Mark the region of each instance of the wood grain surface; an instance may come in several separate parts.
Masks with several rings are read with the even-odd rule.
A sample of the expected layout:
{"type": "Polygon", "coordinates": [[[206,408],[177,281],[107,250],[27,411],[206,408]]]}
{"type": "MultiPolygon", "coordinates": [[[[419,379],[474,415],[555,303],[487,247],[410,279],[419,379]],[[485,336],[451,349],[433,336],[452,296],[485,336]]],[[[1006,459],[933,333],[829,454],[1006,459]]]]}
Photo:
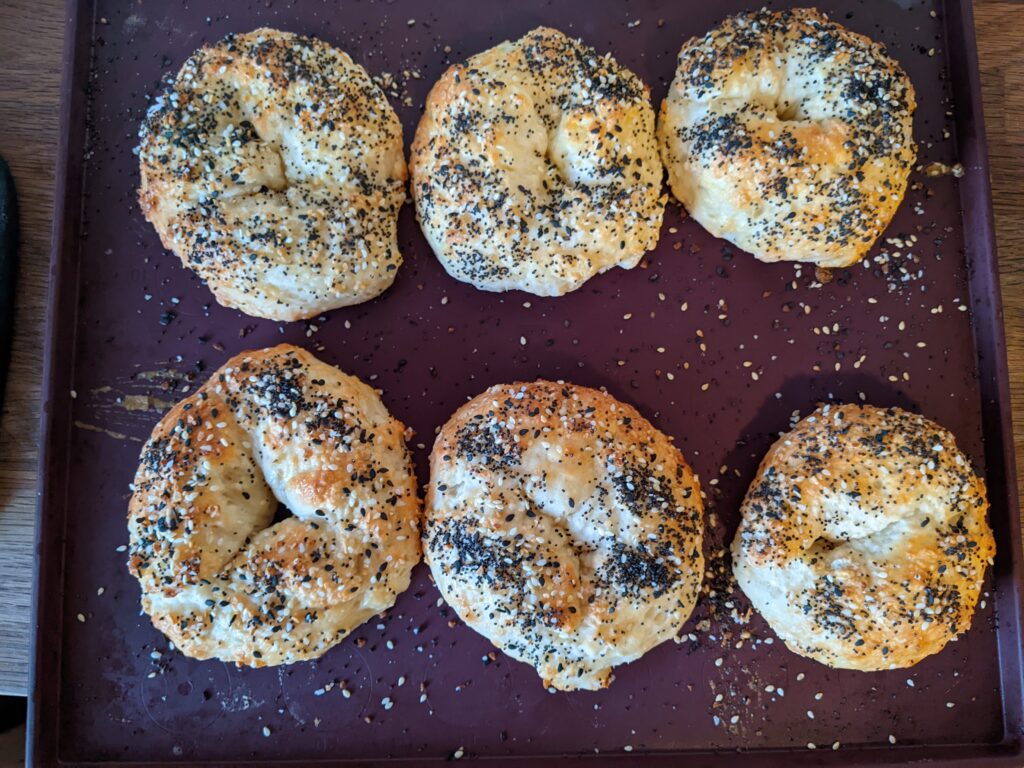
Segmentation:
{"type": "Polygon", "coordinates": [[[8,161],[17,186],[21,223],[15,328],[11,364],[0,428],[0,584],[4,585],[0,605],[0,694],[23,694],[27,692],[31,622],[31,587],[32,583],[41,372],[53,197],[55,156],[58,133],[64,10],[61,0],[0,0],[0,154],[8,161]]]}
{"type": "MultiPolygon", "coordinates": [[[[0,693],[26,694],[29,662],[30,612],[42,351],[53,195],[53,176],[57,141],[64,13],[62,0],[0,0],[0,152],[9,162],[18,187],[21,215],[21,259],[13,356],[0,429],[0,583],[4,592],[0,604],[0,693]]],[[[1014,413],[1021,414],[1015,434],[1019,473],[1024,478],[1024,152],[1024,57],[1019,56],[1024,42],[1024,2],[978,0],[975,9],[989,143],[1014,413]]]]}

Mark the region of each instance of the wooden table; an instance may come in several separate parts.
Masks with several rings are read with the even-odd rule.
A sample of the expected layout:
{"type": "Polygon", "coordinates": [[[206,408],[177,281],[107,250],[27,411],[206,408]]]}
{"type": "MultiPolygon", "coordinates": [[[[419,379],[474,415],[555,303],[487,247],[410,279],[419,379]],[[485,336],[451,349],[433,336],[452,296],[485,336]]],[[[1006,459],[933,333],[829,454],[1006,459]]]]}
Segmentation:
{"type": "MultiPolygon", "coordinates": [[[[12,365],[0,427],[0,578],[5,596],[0,605],[0,693],[26,694],[29,658],[30,612],[42,350],[53,194],[53,176],[58,129],[63,13],[63,0],[4,0],[0,5],[0,153],[8,160],[18,186],[22,226],[21,264],[12,365]]],[[[993,0],[979,0],[975,7],[989,141],[1014,411],[1024,415],[1024,59],[1019,55],[1024,37],[1024,3],[993,0]]],[[[1019,473],[1024,480],[1024,418],[1020,416],[1015,434],[1019,473]]]]}

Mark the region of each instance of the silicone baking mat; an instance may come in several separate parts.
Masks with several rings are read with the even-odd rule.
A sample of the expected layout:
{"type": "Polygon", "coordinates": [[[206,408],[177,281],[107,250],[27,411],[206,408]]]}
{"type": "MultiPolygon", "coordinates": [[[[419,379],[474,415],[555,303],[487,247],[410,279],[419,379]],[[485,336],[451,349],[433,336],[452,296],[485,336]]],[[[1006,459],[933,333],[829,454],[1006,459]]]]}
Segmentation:
{"type": "Polygon", "coordinates": [[[47,367],[39,540],[38,621],[30,742],[35,763],[296,762],[509,758],[526,766],[572,754],[600,762],[644,756],[669,762],[733,764],[739,751],[756,763],[877,763],[916,759],[1018,759],[1021,730],[1019,540],[997,275],[969,2],[822,2],[836,20],[883,42],[908,71],[919,95],[915,131],[922,170],[917,171],[899,212],[866,261],[823,280],[813,268],[764,264],[707,234],[671,203],[658,246],[634,271],[613,270],[561,299],[479,292],[448,277],[431,254],[408,205],[401,213],[400,242],[405,260],[393,288],[372,302],[292,325],[256,320],[216,305],[207,289],[163,249],[136,205],[138,124],[160,85],[202,43],[263,25],[312,34],[343,48],[384,82],[411,140],[427,90],[449,64],[541,24],[556,26],[615,56],[650,84],[656,105],[666,92],[681,42],[747,6],[734,2],[359,2],[97,2],[69,3],[64,147],[60,166],[47,367]],[[496,652],[443,605],[422,564],[394,608],[315,662],[256,670],[184,658],[139,614],[139,589],[126,570],[126,503],[141,444],[161,413],[234,353],[283,341],[296,343],[380,388],[391,411],[416,431],[413,445],[421,482],[435,429],[466,399],[494,383],[542,377],[601,387],[634,405],[674,439],[700,475],[708,499],[708,590],[679,639],[618,670],[612,687],[602,692],[547,694],[532,670],[496,652]],[[738,504],[764,452],[778,433],[821,401],[862,401],[913,408],[949,427],[988,480],[999,553],[970,633],[912,669],[871,674],[832,670],[788,652],[730,585],[720,549],[735,529],[738,504]]]}

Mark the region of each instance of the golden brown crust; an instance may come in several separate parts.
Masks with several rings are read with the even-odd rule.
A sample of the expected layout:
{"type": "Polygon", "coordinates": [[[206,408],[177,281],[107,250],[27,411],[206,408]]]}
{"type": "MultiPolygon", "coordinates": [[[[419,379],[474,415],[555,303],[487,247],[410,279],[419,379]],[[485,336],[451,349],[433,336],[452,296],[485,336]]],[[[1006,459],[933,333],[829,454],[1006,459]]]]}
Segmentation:
{"type": "Polygon", "coordinates": [[[459,409],[440,431],[432,450],[424,551],[441,594],[466,622],[509,655],[534,665],[546,685],[565,690],[607,687],[614,666],[630,662],[677,633],[692,611],[703,575],[703,512],[698,481],[676,447],[633,408],[599,391],[565,383],[540,381],[494,386],[459,409]]]}
{"type": "Polygon", "coordinates": [[[157,627],[186,655],[263,666],[316,658],[373,615],[387,609],[409,584],[411,570],[419,559],[419,504],[411,460],[404,444],[404,426],[390,415],[374,390],[298,348],[284,345],[234,356],[206,384],[163,416],[143,449],[129,504],[130,569],[142,586],[142,605],[157,627]],[[270,525],[279,502],[286,504],[294,516],[270,525]]]}
{"type": "Polygon", "coordinates": [[[293,321],[373,298],[391,285],[401,261],[396,238],[397,214],[404,201],[405,164],[400,122],[382,92],[348,55],[315,38],[259,28],[247,34],[231,35],[194,53],[150,109],[140,131],[140,208],[159,233],[163,246],[174,252],[207,283],[219,302],[258,317],[293,321]]]}
{"type": "Polygon", "coordinates": [[[629,69],[556,30],[540,27],[514,42],[505,42],[449,69],[432,88],[412,146],[410,168],[418,218],[427,239],[448,273],[481,289],[495,291],[519,289],[540,295],[560,295],[573,290],[594,275],[617,266],[631,268],[656,244],[663,214],[662,173],[648,88],[629,69]]]}
{"type": "Polygon", "coordinates": [[[916,95],[907,75],[880,45],[835,23],[813,8],[772,12],[765,10],[733,16],[702,37],[691,38],[680,49],[675,77],[660,114],[659,140],[672,191],[691,215],[715,236],[725,238],[764,261],[809,261],[825,267],[844,267],[862,259],[891,220],[904,194],[916,153],[911,130],[916,95]]]}
{"type": "Polygon", "coordinates": [[[843,405],[822,407],[777,441],[766,455],[742,505],[742,520],[732,546],[736,579],[753,604],[792,651],[834,667],[875,670],[912,666],[969,628],[985,572],[995,553],[994,538],[986,520],[988,505],[984,485],[948,431],[923,417],[895,408],[843,405]]]}

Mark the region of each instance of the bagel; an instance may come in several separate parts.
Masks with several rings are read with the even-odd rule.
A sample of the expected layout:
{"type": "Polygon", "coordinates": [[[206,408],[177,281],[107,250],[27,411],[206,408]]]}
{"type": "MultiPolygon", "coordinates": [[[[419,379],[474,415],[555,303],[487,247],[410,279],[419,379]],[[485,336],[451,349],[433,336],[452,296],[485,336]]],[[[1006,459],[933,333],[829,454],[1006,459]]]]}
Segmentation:
{"type": "Polygon", "coordinates": [[[381,90],[348,55],[315,38],[259,28],[247,34],[231,35],[194,53],[149,110],[140,130],[140,208],[159,233],[161,242],[208,285],[218,302],[257,317],[288,321],[313,317],[325,311],[370,300],[391,286],[402,260],[396,240],[397,214],[405,199],[404,184],[407,177],[400,122],[381,90]]]}
{"type": "Polygon", "coordinates": [[[995,543],[986,519],[988,506],[984,485],[948,431],[925,418],[899,409],[849,405],[826,405],[818,409],[770,447],[742,504],[742,520],[732,545],[735,578],[750,601],[790,650],[832,667],[869,671],[908,667],[937,652],[969,628],[987,566],[994,557],[995,543]]]}
{"type": "Polygon", "coordinates": [[[610,684],[612,667],[634,660],[677,633],[693,609],[703,575],[703,511],[699,483],[676,447],[634,409],[601,392],[571,384],[538,381],[494,386],[459,409],[440,431],[432,451],[424,540],[425,558],[442,595],[466,623],[511,657],[532,664],[547,686],[563,690],[603,688],[610,684]]]}
{"type": "Polygon", "coordinates": [[[187,657],[219,659],[256,667],[317,658],[372,616],[389,608],[409,584],[411,570],[420,559],[419,528],[420,507],[403,425],[392,417],[373,389],[293,346],[282,345],[237,355],[212,375],[208,382],[163,417],[144,446],[129,505],[129,569],[141,584],[143,609],[154,623],[187,657]],[[279,503],[285,504],[294,516],[272,523],[279,503]]]}
{"type": "Polygon", "coordinates": [[[714,236],[724,238],[763,261],[805,261],[824,267],[845,267],[862,259],[889,223],[903,197],[916,154],[911,130],[916,95],[907,74],[882,46],[831,21],[813,8],[773,12],[764,10],[733,16],[705,35],[688,40],[679,52],[677,70],[660,114],[659,141],[671,188],[692,217],[714,236]]]}
{"type": "Polygon", "coordinates": [[[411,148],[412,189],[421,230],[449,275],[487,291],[523,290],[541,296],[557,296],[579,288],[588,279],[615,266],[631,269],[656,245],[666,200],[661,191],[663,171],[657,149],[654,114],[646,84],[611,58],[556,30],[541,27],[513,42],[503,43],[448,69],[430,92],[411,148]]]}

